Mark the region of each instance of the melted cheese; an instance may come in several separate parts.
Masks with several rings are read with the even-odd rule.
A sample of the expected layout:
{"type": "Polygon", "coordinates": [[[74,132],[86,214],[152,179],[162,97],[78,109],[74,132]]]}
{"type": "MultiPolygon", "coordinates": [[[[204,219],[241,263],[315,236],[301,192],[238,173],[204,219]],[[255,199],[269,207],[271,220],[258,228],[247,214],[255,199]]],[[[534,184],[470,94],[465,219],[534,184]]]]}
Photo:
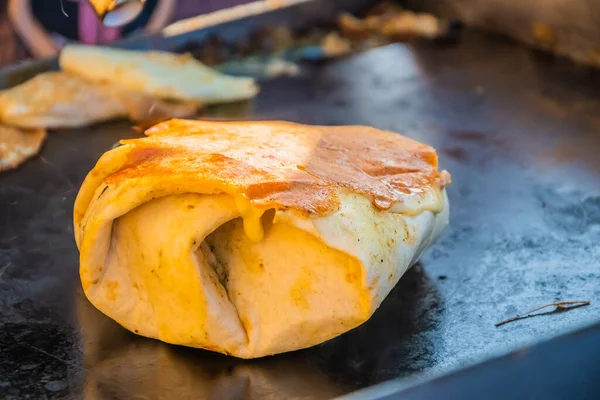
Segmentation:
{"type": "Polygon", "coordinates": [[[242,196],[235,196],[236,205],[243,220],[243,225],[244,231],[248,238],[254,242],[259,242],[264,238],[264,233],[261,218],[265,211],[255,207],[246,199],[242,196]]]}

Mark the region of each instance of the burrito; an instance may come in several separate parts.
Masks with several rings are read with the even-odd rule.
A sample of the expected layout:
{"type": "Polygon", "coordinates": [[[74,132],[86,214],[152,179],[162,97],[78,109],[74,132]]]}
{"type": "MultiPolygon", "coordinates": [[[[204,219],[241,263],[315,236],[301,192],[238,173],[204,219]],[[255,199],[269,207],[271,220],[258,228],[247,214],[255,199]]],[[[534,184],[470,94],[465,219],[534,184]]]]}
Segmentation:
{"type": "Polygon", "coordinates": [[[439,170],[435,149],[395,133],[362,126],[310,126],[285,122],[218,122],[171,120],[149,129],[145,138],[121,141],[122,145],[104,154],[82,184],[74,209],[75,236],[80,253],[80,275],[85,295],[95,307],[133,333],[170,343],[205,349],[244,358],[255,358],[314,346],[353,329],[368,320],[408,268],[415,263],[448,223],[448,201],[444,189],[450,182],[450,174],[439,170]]]}

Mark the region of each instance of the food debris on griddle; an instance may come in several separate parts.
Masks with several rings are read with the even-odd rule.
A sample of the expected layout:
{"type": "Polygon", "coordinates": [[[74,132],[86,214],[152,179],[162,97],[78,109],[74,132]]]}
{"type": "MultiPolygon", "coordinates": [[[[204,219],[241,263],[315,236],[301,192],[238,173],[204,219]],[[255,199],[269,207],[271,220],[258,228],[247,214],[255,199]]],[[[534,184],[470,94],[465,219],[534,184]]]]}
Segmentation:
{"type": "Polygon", "coordinates": [[[554,314],[563,312],[568,311],[573,309],[590,305],[592,303],[586,300],[584,301],[565,301],[555,302],[536,308],[521,315],[517,315],[514,317],[505,320],[495,324],[496,327],[499,327],[505,324],[512,322],[529,318],[536,316],[554,314]],[[540,314],[535,314],[539,311],[551,307],[555,307],[555,309],[551,311],[540,314]]]}
{"type": "Polygon", "coordinates": [[[451,35],[459,26],[427,13],[417,13],[402,9],[399,5],[389,2],[385,2],[373,8],[362,20],[346,12],[338,17],[338,26],[343,35],[354,40],[363,40],[376,36],[387,39],[388,43],[409,41],[420,38],[430,40],[442,39],[451,35]]]}
{"type": "Polygon", "coordinates": [[[327,29],[317,26],[307,29],[294,31],[285,26],[263,26],[251,32],[245,37],[233,42],[228,42],[216,36],[212,36],[200,43],[191,43],[175,51],[181,53],[189,52],[196,58],[207,65],[212,66],[227,73],[250,75],[259,79],[263,77],[270,78],[281,75],[267,73],[267,69],[271,68],[273,64],[270,60],[276,60],[278,65],[283,61],[292,63],[317,62],[340,57],[397,42],[403,42],[421,39],[429,41],[454,41],[462,25],[437,18],[431,14],[413,12],[404,9],[394,2],[383,2],[373,8],[361,18],[345,12],[339,15],[336,27],[327,29]]]}
{"type": "Polygon", "coordinates": [[[331,57],[338,57],[343,56],[349,54],[352,50],[352,43],[347,39],[342,37],[336,32],[331,32],[324,38],[321,45],[323,51],[326,56],[331,57]]]}

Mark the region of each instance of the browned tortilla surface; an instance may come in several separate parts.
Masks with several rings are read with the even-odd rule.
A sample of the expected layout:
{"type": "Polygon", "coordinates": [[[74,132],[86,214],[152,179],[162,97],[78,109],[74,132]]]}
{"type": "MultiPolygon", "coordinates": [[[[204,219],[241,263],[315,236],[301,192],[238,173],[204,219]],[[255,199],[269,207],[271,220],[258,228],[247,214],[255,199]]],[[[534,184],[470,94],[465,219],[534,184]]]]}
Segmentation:
{"type": "Polygon", "coordinates": [[[242,195],[259,208],[290,208],[314,214],[328,214],[339,207],[338,189],[347,189],[367,196],[378,209],[388,209],[408,195],[423,194],[433,187],[441,188],[449,183],[450,177],[446,171],[438,171],[438,158],[434,149],[395,133],[362,126],[341,126],[335,127],[311,126],[285,122],[219,122],[173,120],[160,124],[147,131],[147,138],[122,141],[127,148],[126,161],[103,179],[105,184],[115,184],[123,180],[167,176],[182,181],[198,181],[209,182],[225,191],[242,195]]]}

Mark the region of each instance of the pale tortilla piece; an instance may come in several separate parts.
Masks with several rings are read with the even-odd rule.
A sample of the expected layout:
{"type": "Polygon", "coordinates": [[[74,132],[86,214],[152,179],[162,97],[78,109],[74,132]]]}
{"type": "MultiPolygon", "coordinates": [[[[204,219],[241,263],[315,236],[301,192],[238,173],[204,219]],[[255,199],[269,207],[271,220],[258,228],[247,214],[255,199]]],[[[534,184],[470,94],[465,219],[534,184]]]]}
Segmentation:
{"type": "Polygon", "coordinates": [[[396,134],[365,127],[315,127],[279,122],[230,122],[172,121],[153,128],[148,138],[125,141],[123,145],[106,153],[84,181],[74,207],[75,238],[80,252],[80,274],[85,295],[98,309],[132,332],[170,343],[211,350],[244,358],[253,358],[311,347],[341,334],[367,321],[406,271],[436,239],[448,222],[448,201],[443,187],[449,183],[449,175],[438,171],[434,150],[396,134]],[[395,200],[375,208],[374,200],[385,200],[386,194],[371,198],[366,194],[385,179],[394,189],[387,194],[395,200]],[[352,170],[335,169],[350,160],[365,171],[358,178],[352,170]],[[314,206],[329,195],[336,198],[327,209],[314,206]],[[358,179],[352,191],[339,184],[347,179],[358,179]],[[335,192],[324,193],[324,185],[335,192]],[[326,184],[325,177],[336,181],[326,184]],[[348,141],[340,140],[343,132],[348,141]]]}
{"type": "Polygon", "coordinates": [[[46,138],[46,131],[42,129],[30,130],[25,130],[0,124],[0,171],[12,169],[17,167],[28,159],[38,154],[46,138]]]}
{"type": "Polygon", "coordinates": [[[90,82],[78,76],[64,72],[47,72],[38,75],[28,81],[0,93],[0,119],[3,123],[27,129],[42,128],[51,129],[80,127],[103,121],[128,117],[134,120],[181,117],[193,115],[198,108],[195,102],[175,103],[150,98],[144,95],[125,91],[110,85],[90,82]]]}
{"type": "Polygon", "coordinates": [[[40,74],[29,80],[0,94],[0,120],[4,123],[23,128],[57,128],[85,126],[96,122],[125,117],[127,112],[122,101],[113,89],[107,85],[99,85],[88,82],[76,76],[62,72],[49,72],[40,74]]]}
{"type": "Polygon", "coordinates": [[[69,45],[62,50],[60,57],[60,65],[63,70],[76,74],[90,81],[96,82],[109,83],[118,87],[157,98],[184,101],[194,101],[204,104],[223,103],[249,99],[257,96],[258,88],[253,78],[227,76],[206,66],[188,54],[184,55],[153,51],[131,51],[97,46],[69,45]]]}

